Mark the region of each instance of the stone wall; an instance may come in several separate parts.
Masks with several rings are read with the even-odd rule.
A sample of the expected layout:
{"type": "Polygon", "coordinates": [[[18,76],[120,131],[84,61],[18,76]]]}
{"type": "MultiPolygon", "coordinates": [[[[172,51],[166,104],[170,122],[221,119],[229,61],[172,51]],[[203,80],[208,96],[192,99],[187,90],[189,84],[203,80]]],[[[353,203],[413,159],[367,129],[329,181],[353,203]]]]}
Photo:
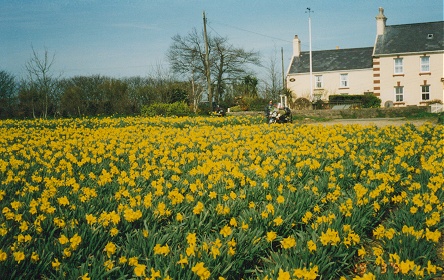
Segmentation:
{"type": "Polygon", "coordinates": [[[385,118],[402,117],[406,117],[425,112],[429,112],[430,108],[427,106],[409,106],[407,107],[378,108],[347,109],[343,110],[305,110],[293,111],[293,116],[306,117],[314,117],[332,119],[338,119],[342,118],[346,119],[367,118],[385,118]]]}
{"type": "MultiPolygon", "coordinates": [[[[408,106],[406,107],[378,108],[347,109],[341,110],[292,110],[293,116],[297,118],[303,117],[308,118],[343,119],[371,118],[385,118],[406,117],[419,114],[426,112],[430,112],[430,106],[408,106]]],[[[231,115],[264,115],[264,112],[252,111],[247,111],[245,112],[233,112],[227,114],[231,115]]]]}

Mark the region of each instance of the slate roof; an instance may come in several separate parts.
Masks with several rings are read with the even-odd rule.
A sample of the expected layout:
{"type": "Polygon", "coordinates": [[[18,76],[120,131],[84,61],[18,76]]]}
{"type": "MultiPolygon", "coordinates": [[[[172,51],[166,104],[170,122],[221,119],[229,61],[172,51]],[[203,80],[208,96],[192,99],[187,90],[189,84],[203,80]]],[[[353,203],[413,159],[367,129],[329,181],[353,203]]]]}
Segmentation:
{"type": "MultiPolygon", "coordinates": [[[[373,68],[372,59],[373,47],[367,47],[365,48],[337,49],[333,50],[312,51],[312,68],[313,72],[317,72],[351,70],[373,68]]],[[[300,57],[293,57],[291,66],[289,70],[289,74],[310,73],[309,64],[309,52],[301,52],[300,57]]]]}
{"type": "Polygon", "coordinates": [[[444,27],[444,21],[440,21],[438,22],[419,23],[411,24],[396,25],[386,26],[385,29],[384,34],[377,37],[374,55],[395,54],[415,52],[424,52],[444,50],[444,43],[443,39],[444,27]]]}

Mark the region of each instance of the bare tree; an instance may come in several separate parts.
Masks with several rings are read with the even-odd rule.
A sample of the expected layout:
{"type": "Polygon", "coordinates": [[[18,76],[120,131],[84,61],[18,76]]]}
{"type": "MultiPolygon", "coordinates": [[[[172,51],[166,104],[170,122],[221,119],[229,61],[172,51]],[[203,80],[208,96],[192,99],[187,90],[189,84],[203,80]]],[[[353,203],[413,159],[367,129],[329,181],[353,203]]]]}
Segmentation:
{"type": "MultiPolygon", "coordinates": [[[[34,89],[42,96],[43,96],[43,100],[37,100],[37,102],[43,102],[43,110],[42,114],[45,119],[48,115],[48,111],[50,104],[50,99],[56,92],[57,80],[53,77],[52,68],[53,64],[55,60],[55,52],[51,57],[46,48],[42,57],[37,53],[32,46],[32,56],[30,60],[26,63],[25,68],[27,72],[29,82],[34,89]]],[[[35,109],[35,104],[32,104],[33,115],[34,119],[36,117],[34,107],[35,109]]]]}
{"type": "MultiPolygon", "coordinates": [[[[208,37],[209,47],[210,64],[212,79],[212,83],[215,89],[215,96],[216,102],[223,98],[226,86],[229,81],[241,78],[249,72],[248,65],[260,65],[260,60],[258,52],[246,51],[241,48],[237,48],[230,44],[227,38],[219,37],[212,37],[210,33],[208,37]]],[[[187,36],[175,35],[172,39],[173,41],[167,53],[167,57],[173,72],[187,76],[190,81],[194,84],[201,81],[205,81],[205,75],[207,71],[205,60],[205,46],[203,34],[198,33],[194,28],[187,36]]]]}
{"type": "Polygon", "coordinates": [[[277,55],[277,54],[276,50],[269,58],[268,64],[265,67],[267,78],[265,82],[264,80],[265,88],[264,97],[267,99],[273,99],[277,100],[282,90],[282,83],[279,74],[281,74],[279,70],[277,55]]]}
{"type": "Polygon", "coordinates": [[[233,80],[242,79],[253,74],[248,68],[248,65],[261,65],[259,53],[251,51],[245,51],[244,49],[235,47],[229,43],[227,38],[216,37],[213,38],[214,50],[212,68],[215,78],[215,84],[216,102],[222,99],[228,81],[233,80]]]}
{"type": "Polygon", "coordinates": [[[15,108],[14,107],[16,99],[16,93],[17,85],[14,76],[5,71],[1,70],[0,73],[0,118],[12,117],[14,113],[15,108]]]}
{"type": "Polygon", "coordinates": [[[174,73],[190,75],[192,73],[198,73],[201,75],[205,75],[205,48],[202,36],[204,36],[199,34],[195,28],[185,37],[178,34],[172,37],[173,42],[170,47],[167,53],[167,57],[170,63],[170,67],[174,73]]]}

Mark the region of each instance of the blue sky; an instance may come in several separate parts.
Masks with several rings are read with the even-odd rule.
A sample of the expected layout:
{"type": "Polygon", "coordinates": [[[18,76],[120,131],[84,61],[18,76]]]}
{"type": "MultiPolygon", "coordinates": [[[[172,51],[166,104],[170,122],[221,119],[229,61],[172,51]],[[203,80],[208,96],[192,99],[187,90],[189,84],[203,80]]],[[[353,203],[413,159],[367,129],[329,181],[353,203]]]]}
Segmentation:
{"type": "Polygon", "coordinates": [[[378,13],[378,7],[384,7],[388,25],[438,21],[443,21],[443,0],[348,0],[338,1],[316,0],[308,1],[286,0],[104,0],[0,0],[0,70],[4,70],[20,78],[26,75],[24,67],[31,57],[33,49],[42,56],[46,48],[49,54],[56,54],[52,70],[57,74],[68,77],[78,75],[105,75],[114,77],[145,76],[159,66],[167,68],[166,51],[172,42],[171,38],[177,34],[185,36],[194,28],[200,31],[203,27],[202,14],[204,10],[208,20],[208,31],[213,35],[227,37],[234,46],[250,50],[259,51],[266,66],[275,54],[280,64],[280,51],[283,47],[285,70],[289,62],[292,51],[292,38],[297,34],[302,42],[302,50],[306,51],[309,47],[307,6],[315,13],[311,13],[312,25],[312,50],[333,49],[337,46],[344,48],[367,47],[373,45],[376,33],[375,17],[378,13]]]}

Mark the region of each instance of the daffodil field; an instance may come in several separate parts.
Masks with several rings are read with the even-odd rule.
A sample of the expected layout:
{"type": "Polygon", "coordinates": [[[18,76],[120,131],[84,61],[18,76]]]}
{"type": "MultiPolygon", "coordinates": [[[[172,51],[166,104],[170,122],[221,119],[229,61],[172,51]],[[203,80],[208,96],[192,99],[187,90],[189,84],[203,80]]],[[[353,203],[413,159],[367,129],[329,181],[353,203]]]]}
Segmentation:
{"type": "Polygon", "coordinates": [[[444,125],[435,124],[392,126],[299,124],[267,125],[261,117],[230,117],[225,118],[195,117],[165,118],[93,118],[52,120],[0,121],[0,279],[331,279],[436,279],[443,274],[444,254],[444,125]]]}

